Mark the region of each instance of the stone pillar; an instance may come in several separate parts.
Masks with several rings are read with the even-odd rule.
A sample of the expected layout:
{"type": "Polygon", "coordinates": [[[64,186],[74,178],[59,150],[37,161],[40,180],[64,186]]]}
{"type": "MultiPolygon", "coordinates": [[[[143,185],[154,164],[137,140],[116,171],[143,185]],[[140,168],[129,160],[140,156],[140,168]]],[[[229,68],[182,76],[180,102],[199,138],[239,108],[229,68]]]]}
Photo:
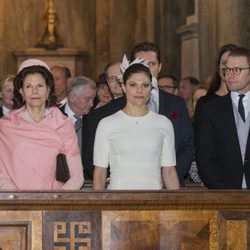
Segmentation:
{"type": "Polygon", "coordinates": [[[177,31],[178,35],[179,33],[181,37],[181,78],[189,76],[193,76],[199,79],[200,78],[199,69],[199,45],[198,24],[198,19],[196,14],[193,15],[186,18],[186,24],[180,27],[177,31]]]}

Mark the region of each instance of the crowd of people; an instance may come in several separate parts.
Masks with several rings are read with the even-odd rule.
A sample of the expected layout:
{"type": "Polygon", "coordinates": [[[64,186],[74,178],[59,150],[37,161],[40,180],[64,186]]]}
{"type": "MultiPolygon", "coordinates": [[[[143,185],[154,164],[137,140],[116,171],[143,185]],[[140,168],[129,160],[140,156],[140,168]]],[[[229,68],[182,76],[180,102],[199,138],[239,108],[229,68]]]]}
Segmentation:
{"type": "Polygon", "coordinates": [[[162,72],[161,54],[157,45],[148,41],[137,44],[132,50],[129,61],[126,56],[120,61],[109,62],[96,81],[84,76],[72,77],[69,68],[64,65],[54,65],[50,67],[43,61],[36,59],[28,59],[21,64],[16,75],[7,75],[2,81],[0,87],[1,108],[0,113],[0,190],[53,190],[64,189],[79,190],[84,188],[84,180],[92,182],[94,190],[102,190],[106,188],[110,190],[143,190],[180,189],[190,182],[206,188],[215,188],[240,189],[250,187],[249,150],[248,136],[250,121],[250,52],[247,48],[239,47],[233,44],[226,44],[218,50],[210,77],[202,83],[195,76],[187,76],[179,80],[172,74],[162,72]],[[63,154],[70,176],[64,181],[58,178],[59,159],[63,154]]]}

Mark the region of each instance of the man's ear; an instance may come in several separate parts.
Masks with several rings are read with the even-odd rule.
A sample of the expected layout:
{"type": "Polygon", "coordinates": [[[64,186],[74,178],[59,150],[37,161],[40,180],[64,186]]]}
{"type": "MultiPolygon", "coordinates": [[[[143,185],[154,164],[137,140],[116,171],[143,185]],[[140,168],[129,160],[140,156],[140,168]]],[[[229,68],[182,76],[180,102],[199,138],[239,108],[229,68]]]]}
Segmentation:
{"type": "Polygon", "coordinates": [[[2,92],[0,90],[0,99],[2,99],[3,95],[2,97],[2,92]]]}
{"type": "Polygon", "coordinates": [[[124,82],[123,84],[122,82],[121,87],[124,93],[126,93],[125,86],[124,82]]]}
{"type": "Polygon", "coordinates": [[[160,73],[162,67],[162,63],[159,64],[159,69],[158,73],[160,73]]]}
{"type": "Polygon", "coordinates": [[[69,87],[73,79],[72,77],[68,78],[67,79],[67,87],[69,87]]]}

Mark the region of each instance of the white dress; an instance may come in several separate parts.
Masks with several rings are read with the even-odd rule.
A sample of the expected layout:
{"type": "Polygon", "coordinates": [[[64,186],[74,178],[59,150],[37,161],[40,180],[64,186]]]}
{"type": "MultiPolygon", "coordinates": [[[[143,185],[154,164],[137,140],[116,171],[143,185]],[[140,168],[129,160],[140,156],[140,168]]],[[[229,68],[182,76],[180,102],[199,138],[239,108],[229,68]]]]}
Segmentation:
{"type": "Polygon", "coordinates": [[[168,167],[176,165],[176,161],[174,139],[174,132],[172,124],[170,120],[164,116],[155,113],[150,111],[147,115],[140,117],[133,117],[129,116],[120,110],[114,114],[101,120],[97,128],[94,147],[94,165],[100,167],[110,167],[110,182],[108,189],[162,189],[161,167],[168,167]]]}

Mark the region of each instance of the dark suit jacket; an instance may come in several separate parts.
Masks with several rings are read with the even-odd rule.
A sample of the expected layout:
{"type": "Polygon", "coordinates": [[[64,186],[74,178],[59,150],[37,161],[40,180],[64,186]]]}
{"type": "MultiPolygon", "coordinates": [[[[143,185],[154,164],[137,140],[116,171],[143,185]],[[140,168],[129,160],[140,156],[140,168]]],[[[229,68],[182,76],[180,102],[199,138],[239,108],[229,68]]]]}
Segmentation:
{"type": "Polygon", "coordinates": [[[230,94],[224,96],[215,101],[203,105],[200,120],[197,142],[198,142],[197,149],[197,161],[199,174],[205,185],[209,188],[234,189],[241,189],[243,176],[243,172],[245,174],[248,187],[250,187],[250,144],[249,135],[248,138],[245,156],[245,161],[243,164],[242,160],[240,148],[234,116],[232,102],[230,94]]]}
{"type": "Polygon", "coordinates": [[[0,118],[4,116],[3,111],[3,109],[1,105],[0,107],[0,118]]]}
{"type": "MultiPolygon", "coordinates": [[[[191,122],[189,118],[187,109],[183,99],[179,97],[166,93],[160,90],[159,95],[159,113],[168,117],[172,122],[174,128],[175,134],[175,144],[176,148],[177,164],[176,168],[181,185],[184,186],[184,178],[188,172],[192,162],[194,153],[193,138],[193,132],[191,122]]],[[[100,120],[116,112],[124,107],[126,103],[126,97],[122,97],[117,99],[113,100],[108,104],[104,106],[94,110],[88,114],[86,121],[83,125],[84,136],[86,140],[86,145],[84,145],[85,150],[84,155],[84,159],[83,163],[85,171],[85,178],[89,179],[93,179],[93,148],[95,136],[96,129],[100,120]]]]}
{"type": "MultiPolygon", "coordinates": [[[[66,116],[68,116],[65,112],[65,108],[66,104],[65,104],[59,108],[62,113],[66,116]]],[[[82,134],[82,149],[83,149],[85,142],[84,144],[84,140],[83,131],[82,134]]],[[[82,119],[83,124],[85,122],[86,116],[83,116],[82,119]]],[[[83,152],[79,152],[81,153],[82,162],[83,164],[83,152]]]]}

